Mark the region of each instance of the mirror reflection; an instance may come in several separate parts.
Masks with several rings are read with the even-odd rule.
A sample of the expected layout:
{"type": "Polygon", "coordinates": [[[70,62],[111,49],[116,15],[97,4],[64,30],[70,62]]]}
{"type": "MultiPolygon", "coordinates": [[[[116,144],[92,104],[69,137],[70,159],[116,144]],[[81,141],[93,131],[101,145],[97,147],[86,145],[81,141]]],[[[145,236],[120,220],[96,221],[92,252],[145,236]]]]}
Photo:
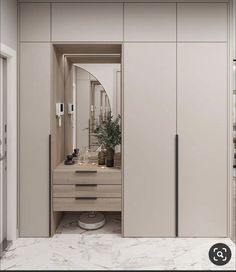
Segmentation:
{"type": "MultiPolygon", "coordinates": [[[[77,148],[80,150],[80,154],[89,153],[97,153],[104,148],[98,140],[97,135],[97,128],[107,120],[112,115],[114,120],[119,116],[121,111],[120,106],[120,91],[121,93],[120,84],[120,64],[74,64],[73,87],[73,102],[74,106],[73,123],[73,148],[77,148]]],[[[120,147],[116,146],[116,152],[119,152],[120,147]]]]}

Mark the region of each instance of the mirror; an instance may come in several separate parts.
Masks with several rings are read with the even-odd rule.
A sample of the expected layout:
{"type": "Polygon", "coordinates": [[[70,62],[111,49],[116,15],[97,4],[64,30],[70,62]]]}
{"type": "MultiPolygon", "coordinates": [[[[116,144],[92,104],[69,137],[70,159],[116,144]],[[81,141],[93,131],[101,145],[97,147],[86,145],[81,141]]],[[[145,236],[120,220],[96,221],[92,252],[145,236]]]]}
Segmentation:
{"type": "Polygon", "coordinates": [[[120,114],[120,75],[120,64],[74,64],[73,87],[73,98],[74,110],[73,138],[73,147],[82,150],[88,149],[92,152],[98,151],[100,147],[96,136],[95,135],[95,131],[98,125],[106,119],[109,114],[115,117],[120,114]]]}

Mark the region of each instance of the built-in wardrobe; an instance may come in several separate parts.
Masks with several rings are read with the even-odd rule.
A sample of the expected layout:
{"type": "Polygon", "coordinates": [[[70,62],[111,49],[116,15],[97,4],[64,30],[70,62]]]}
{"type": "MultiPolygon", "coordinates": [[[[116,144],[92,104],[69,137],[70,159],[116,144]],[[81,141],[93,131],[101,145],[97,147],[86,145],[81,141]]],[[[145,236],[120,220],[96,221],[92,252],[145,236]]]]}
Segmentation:
{"type": "Polygon", "coordinates": [[[53,89],[60,80],[55,83],[53,59],[56,59],[54,45],[59,44],[122,44],[122,50],[122,219],[122,236],[127,237],[225,237],[229,234],[228,199],[229,189],[228,185],[231,161],[229,118],[230,114],[229,79],[229,1],[187,2],[171,2],[133,3],[118,1],[114,3],[67,3],[25,3],[21,0],[19,4],[19,47],[20,51],[19,66],[19,105],[20,109],[19,132],[20,139],[19,172],[19,228],[20,236],[49,236],[54,233],[52,229],[51,172],[59,162],[49,160],[55,149],[60,151],[60,162],[64,160],[65,153],[59,144],[55,141],[53,123],[55,103],[53,89]]]}

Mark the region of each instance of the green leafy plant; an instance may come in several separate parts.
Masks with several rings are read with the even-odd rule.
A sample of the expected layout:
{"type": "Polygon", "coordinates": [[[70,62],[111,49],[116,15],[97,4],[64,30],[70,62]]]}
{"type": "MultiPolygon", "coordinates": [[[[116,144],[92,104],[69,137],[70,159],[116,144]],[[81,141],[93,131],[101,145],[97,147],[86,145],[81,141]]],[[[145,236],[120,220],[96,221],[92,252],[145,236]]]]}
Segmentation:
{"type": "Polygon", "coordinates": [[[99,145],[101,145],[107,149],[112,149],[114,150],[117,145],[121,144],[121,128],[120,123],[121,117],[119,114],[118,117],[114,119],[112,115],[109,113],[105,121],[101,122],[101,124],[97,126],[96,131],[95,129],[95,134],[98,140],[99,145]]]}

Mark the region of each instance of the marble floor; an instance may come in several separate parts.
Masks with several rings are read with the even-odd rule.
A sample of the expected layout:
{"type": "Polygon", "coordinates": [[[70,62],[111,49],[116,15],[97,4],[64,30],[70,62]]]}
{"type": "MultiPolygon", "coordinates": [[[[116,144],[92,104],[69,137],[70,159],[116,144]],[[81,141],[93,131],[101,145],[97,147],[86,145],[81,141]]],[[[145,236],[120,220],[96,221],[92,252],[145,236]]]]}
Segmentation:
{"type": "Polygon", "coordinates": [[[235,245],[230,239],[214,238],[216,239],[202,238],[123,238],[119,235],[121,222],[119,214],[106,214],[107,224],[102,228],[93,232],[83,230],[77,227],[78,214],[66,214],[61,223],[56,234],[51,238],[21,238],[15,241],[0,261],[0,270],[104,270],[235,270],[235,245]],[[208,256],[209,248],[214,244],[220,242],[226,243],[232,249],[232,259],[228,264],[222,267],[216,266],[209,261],[208,256]]]}

